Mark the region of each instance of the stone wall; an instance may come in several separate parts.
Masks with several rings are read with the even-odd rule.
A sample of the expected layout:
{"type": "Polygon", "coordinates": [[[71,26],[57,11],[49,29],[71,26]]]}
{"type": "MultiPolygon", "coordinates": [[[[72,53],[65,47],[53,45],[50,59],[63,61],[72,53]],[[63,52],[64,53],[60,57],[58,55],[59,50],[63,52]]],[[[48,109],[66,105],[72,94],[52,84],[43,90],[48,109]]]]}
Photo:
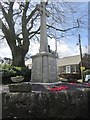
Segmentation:
{"type": "Polygon", "coordinates": [[[2,117],[5,118],[24,118],[22,119],[27,118],[25,119],[32,118],[89,118],[90,116],[89,114],[90,110],[90,90],[88,89],[84,89],[80,90],[67,90],[51,92],[39,92],[41,91],[33,92],[22,92],[24,93],[16,92],[4,92],[2,95],[2,117]]]}

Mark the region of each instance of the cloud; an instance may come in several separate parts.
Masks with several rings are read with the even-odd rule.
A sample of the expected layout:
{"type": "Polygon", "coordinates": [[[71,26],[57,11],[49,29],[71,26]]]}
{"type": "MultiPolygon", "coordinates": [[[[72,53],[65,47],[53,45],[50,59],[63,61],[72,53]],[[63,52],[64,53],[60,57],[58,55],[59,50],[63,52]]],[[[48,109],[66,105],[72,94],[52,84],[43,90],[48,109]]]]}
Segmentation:
{"type": "Polygon", "coordinates": [[[60,58],[68,56],[79,55],[80,54],[79,47],[79,46],[74,45],[76,44],[72,45],[68,44],[63,41],[59,41],[58,43],[57,41],[57,51],[60,58]]]}
{"type": "MultiPolygon", "coordinates": [[[[63,57],[69,56],[78,55],[80,54],[79,47],[80,46],[74,45],[70,45],[64,42],[64,40],[62,41],[58,41],[57,44],[57,52],[60,58],[63,57]]],[[[33,55],[34,55],[39,52],[39,44],[40,43],[36,42],[37,43],[31,42],[29,49],[29,53],[33,55]]],[[[50,49],[54,51],[56,50],[55,45],[55,40],[53,37],[52,39],[48,38],[48,44],[50,45],[50,49]]],[[[82,51],[85,52],[85,47],[82,47],[82,51]]]]}
{"type": "Polygon", "coordinates": [[[55,51],[55,39],[53,37],[52,39],[48,38],[48,44],[50,45],[50,49],[54,51],[55,51]]]}
{"type": "Polygon", "coordinates": [[[15,2],[13,8],[14,9],[18,9],[19,7],[19,6],[18,2],[15,2]]]}
{"type": "Polygon", "coordinates": [[[32,55],[34,55],[39,52],[39,46],[40,46],[38,42],[30,42],[30,45],[28,53],[32,55]]]}
{"type": "MultiPolygon", "coordinates": [[[[63,40],[57,41],[57,52],[59,56],[60,57],[64,57],[69,56],[76,55],[80,54],[79,48],[80,47],[75,44],[71,43],[69,44],[64,41],[66,41],[64,38],[63,40]]],[[[54,39],[50,39],[48,40],[48,44],[49,44],[51,49],[54,51],[56,50],[55,45],[55,39],[53,38],[54,39]]],[[[85,50],[84,49],[84,51],[85,51],[85,50]]]]}
{"type": "MultiPolygon", "coordinates": [[[[29,54],[34,55],[39,52],[39,50],[40,46],[38,42],[30,42],[29,53],[28,51],[29,54]]],[[[49,46],[50,44],[50,49],[54,51],[55,51],[55,39],[50,39],[49,37],[48,42],[49,46]]]]}
{"type": "Polygon", "coordinates": [[[4,42],[0,44],[0,57],[5,58],[3,57],[12,58],[11,51],[7,43],[5,42],[4,42]]]}
{"type": "Polygon", "coordinates": [[[12,58],[11,52],[9,48],[5,47],[1,48],[0,49],[0,56],[4,58],[5,57],[12,58]]]}
{"type": "MultiPolygon", "coordinates": [[[[79,47],[80,46],[74,45],[76,44],[72,45],[65,43],[64,39],[63,41],[58,41],[57,44],[57,52],[60,58],[68,56],[79,55],[80,54],[79,47]]],[[[8,57],[12,58],[11,51],[8,45],[6,44],[8,43],[2,43],[2,45],[0,45],[0,57],[8,57]]],[[[34,55],[38,53],[39,52],[39,48],[40,46],[38,42],[30,42],[30,46],[29,49],[28,54],[34,55]]],[[[49,37],[48,42],[49,46],[50,44],[50,49],[54,51],[55,51],[55,39],[50,39],[49,37]]],[[[87,48],[82,46],[82,53],[90,53],[90,46],[88,46],[88,49],[85,49],[87,48]]]]}

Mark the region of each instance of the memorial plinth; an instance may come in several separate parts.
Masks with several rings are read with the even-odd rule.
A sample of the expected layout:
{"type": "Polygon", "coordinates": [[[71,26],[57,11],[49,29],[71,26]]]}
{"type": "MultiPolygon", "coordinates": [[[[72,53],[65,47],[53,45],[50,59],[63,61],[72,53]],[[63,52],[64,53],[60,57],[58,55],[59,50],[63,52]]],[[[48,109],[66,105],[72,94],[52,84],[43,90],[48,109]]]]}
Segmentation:
{"type": "Polygon", "coordinates": [[[50,53],[48,52],[46,53],[39,53],[33,56],[32,57],[32,64],[33,62],[32,67],[32,71],[31,82],[47,83],[51,82],[49,83],[53,82],[56,82],[57,76],[56,72],[57,73],[56,57],[50,53]]]}

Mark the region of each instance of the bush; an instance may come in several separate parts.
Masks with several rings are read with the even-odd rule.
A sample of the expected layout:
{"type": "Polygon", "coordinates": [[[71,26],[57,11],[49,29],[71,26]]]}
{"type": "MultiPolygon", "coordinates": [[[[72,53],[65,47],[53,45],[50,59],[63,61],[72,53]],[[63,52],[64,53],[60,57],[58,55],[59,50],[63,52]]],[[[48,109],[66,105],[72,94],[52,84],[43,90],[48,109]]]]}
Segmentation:
{"type": "Polygon", "coordinates": [[[10,69],[11,68],[11,64],[0,64],[0,69],[10,69]]]}
{"type": "Polygon", "coordinates": [[[8,77],[15,76],[16,75],[16,71],[12,70],[13,69],[7,70],[9,69],[4,69],[2,70],[3,74],[2,72],[2,77],[8,77]]]}
{"type": "Polygon", "coordinates": [[[2,80],[3,80],[2,82],[3,84],[5,80],[6,82],[4,83],[8,83],[9,82],[10,84],[11,78],[11,77],[20,76],[24,76],[25,79],[24,80],[25,82],[29,82],[31,78],[31,70],[25,67],[20,67],[12,66],[8,64],[2,64],[1,66],[0,64],[0,69],[1,69],[3,73],[2,74],[2,80]]]}
{"type": "Polygon", "coordinates": [[[31,70],[25,67],[18,67],[12,66],[12,70],[16,71],[16,74],[19,75],[26,76],[30,76],[31,74],[31,70]]]}

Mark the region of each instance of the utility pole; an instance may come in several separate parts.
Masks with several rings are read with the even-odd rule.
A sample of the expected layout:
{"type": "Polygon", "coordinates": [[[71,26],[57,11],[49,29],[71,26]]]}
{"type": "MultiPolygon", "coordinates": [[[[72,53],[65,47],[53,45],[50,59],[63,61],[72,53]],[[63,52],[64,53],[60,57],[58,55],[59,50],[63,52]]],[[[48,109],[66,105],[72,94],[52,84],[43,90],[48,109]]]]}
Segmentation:
{"type": "MultiPolygon", "coordinates": [[[[82,56],[82,52],[81,41],[81,37],[79,33],[78,35],[79,39],[78,43],[79,41],[79,45],[80,55],[81,63],[80,64],[80,68],[82,80],[82,82],[84,82],[83,71],[83,65],[82,56]]],[[[77,20],[78,28],[80,28],[80,24],[78,18],[77,20]]]]}
{"type": "Polygon", "coordinates": [[[81,61],[80,66],[81,73],[82,81],[83,82],[84,82],[83,73],[83,66],[82,53],[81,42],[81,38],[80,34],[78,34],[79,36],[79,44],[80,56],[81,61]]]}
{"type": "Polygon", "coordinates": [[[81,42],[81,38],[79,33],[79,46],[80,54],[81,64],[81,68],[83,66],[82,61],[82,53],[81,42]]]}

